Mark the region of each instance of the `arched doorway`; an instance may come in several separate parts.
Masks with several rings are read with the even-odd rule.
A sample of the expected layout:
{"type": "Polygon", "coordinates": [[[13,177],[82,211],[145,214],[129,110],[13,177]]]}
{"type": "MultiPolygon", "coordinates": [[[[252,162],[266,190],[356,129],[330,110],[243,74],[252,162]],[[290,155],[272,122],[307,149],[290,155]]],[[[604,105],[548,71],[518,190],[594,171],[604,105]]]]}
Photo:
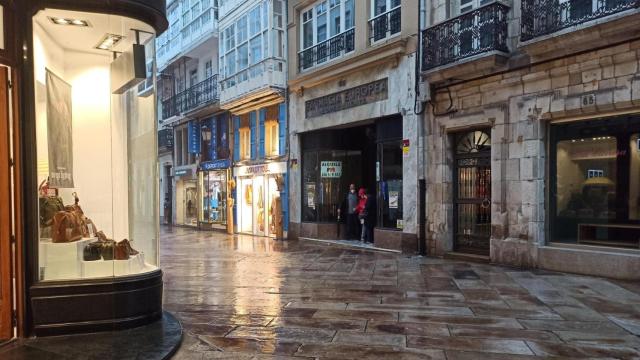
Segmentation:
{"type": "Polygon", "coordinates": [[[455,138],[454,195],[454,251],[482,255],[489,255],[489,241],[491,233],[491,139],[488,131],[480,130],[476,130],[457,134],[455,138]]]}

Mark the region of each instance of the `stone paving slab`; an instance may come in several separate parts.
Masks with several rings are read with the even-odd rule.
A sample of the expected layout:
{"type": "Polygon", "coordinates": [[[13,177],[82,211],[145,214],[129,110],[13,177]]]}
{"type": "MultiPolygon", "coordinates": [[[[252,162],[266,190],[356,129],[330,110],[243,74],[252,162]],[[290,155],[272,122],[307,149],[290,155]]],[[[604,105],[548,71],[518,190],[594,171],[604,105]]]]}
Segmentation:
{"type": "Polygon", "coordinates": [[[524,271],[456,260],[413,257],[361,248],[352,248],[309,241],[283,241],[247,236],[237,236],[175,228],[162,230],[161,259],[165,275],[165,307],[184,323],[185,335],[182,346],[174,358],[179,360],[230,359],[433,359],[461,360],[474,359],[516,360],[541,358],[640,359],[640,284],[544,271],[524,271]]]}

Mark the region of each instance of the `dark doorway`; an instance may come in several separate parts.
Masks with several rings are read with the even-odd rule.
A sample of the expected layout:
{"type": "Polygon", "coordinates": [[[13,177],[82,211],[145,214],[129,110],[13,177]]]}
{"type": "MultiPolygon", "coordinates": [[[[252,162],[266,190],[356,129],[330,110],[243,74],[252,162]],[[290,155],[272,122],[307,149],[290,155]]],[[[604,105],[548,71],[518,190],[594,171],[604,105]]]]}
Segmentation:
{"type": "Polygon", "coordinates": [[[454,251],[483,255],[489,255],[490,245],[491,223],[491,139],[488,130],[477,130],[458,134],[455,137],[454,150],[455,154],[454,177],[454,251]]]}

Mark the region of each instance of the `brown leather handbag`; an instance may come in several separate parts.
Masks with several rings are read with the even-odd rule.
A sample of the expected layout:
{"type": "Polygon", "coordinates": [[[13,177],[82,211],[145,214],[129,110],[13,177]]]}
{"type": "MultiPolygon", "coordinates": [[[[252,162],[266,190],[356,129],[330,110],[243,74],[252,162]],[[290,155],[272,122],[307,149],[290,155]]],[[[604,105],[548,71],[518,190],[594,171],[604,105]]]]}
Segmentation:
{"type": "Polygon", "coordinates": [[[114,247],[115,256],[115,260],[128,260],[130,256],[130,250],[126,243],[123,241],[119,241],[121,242],[116,243],[114,247]]]}
{"type": "Polygon", "coordinates": [[[55,243],[64,243],[73,242],[82,239],[83,235],[83,229],[84,223],[74,212],[64,211],[60,211],[55,214],[53,218],[52,233],[52,241],[55,243]]]}

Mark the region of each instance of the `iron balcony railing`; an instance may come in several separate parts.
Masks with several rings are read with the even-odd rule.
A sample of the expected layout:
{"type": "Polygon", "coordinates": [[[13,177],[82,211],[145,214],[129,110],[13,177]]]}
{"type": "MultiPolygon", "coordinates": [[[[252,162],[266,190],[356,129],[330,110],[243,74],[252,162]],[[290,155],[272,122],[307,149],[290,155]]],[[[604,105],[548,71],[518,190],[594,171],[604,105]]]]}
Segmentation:
{"type": "Polygon", "coordinates": [[[218,76],[216,74],[199,83],[192,86],[186,90],[177,94],[162,102],[162,110],[163,120],[184,113],[202,105],[215,102],[219,100],[218,87],[218,76]]]}
{"type": "Polygon", "coordinates": [[[508,52],[507,40],[508,30],[507,15],[510,8],[502,3],[494,2],[468,12],[422,31],[422,71],[428,70],[480,54],[492,51],[508,52]]]}
{"type": "Polygon", "coordinates": [[[375,42],[384,39],[400,32],[401,30],[401,7],[397,7],[387,12],[379,15],[369,20],[369,34],[370,42],[375,42]]]}
{"type": "Polygon", "coordinates": [[[355,50],[355,27],[334,36],[314,46],[299,52],[298,56],[299,72],[324,63],[328,61],[355,50]]]}
{"type": "Polygon", "coordinates": [[[636,8],[640,8],[640,0],[530,0],[522,0],[521,29],[521,40],[525,41],[592,20],[600,18],[627,10],[636,8]]]}

